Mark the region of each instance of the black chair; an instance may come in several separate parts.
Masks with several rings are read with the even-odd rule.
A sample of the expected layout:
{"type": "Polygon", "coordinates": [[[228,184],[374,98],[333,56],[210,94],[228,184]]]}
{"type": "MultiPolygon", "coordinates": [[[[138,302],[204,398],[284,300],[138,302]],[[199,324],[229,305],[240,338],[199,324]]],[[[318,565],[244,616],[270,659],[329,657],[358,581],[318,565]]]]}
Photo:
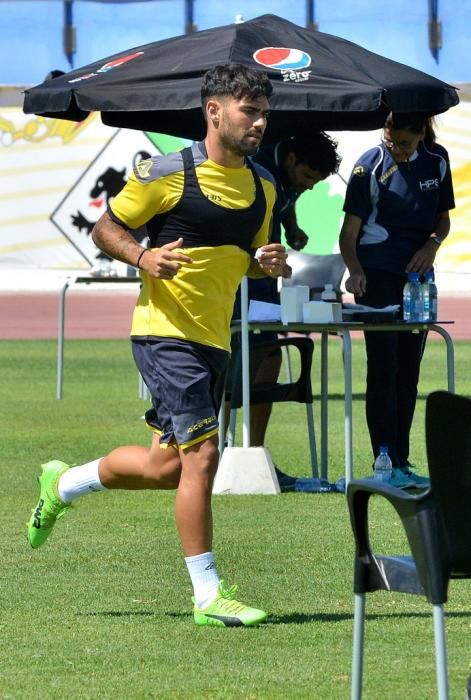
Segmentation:
{"type": "MultiPolygon", "coordinates": [[[[319,479],[319,474],[313,412],[313,403],[311,379],[312,360],[314,345],[311,338],[285,336],[266,345],[267,351],[272,351],[275,346],[283,350],[287,365],[288,382],[265,385],[251,385],[250,390],[250,404],[273,403],[283,401],[292,401],[306,404],[306,410],[312,474],[315,479],[319,479]],[[293,380],[292,361],[290,349],[295,347],[300,353],[301,372],[297,380],[293,380]]],[[[288,261],[293,270],[292,278],[282,281],[283,286],[305,285],[310,287],[310,299],[318,299],[326,284],[331,283],[338,297],[341,297],[340,286],[346,267],[341,254],[323,255],[313,255],[289,250],[288,261]]],[[[225,401],[231,401],[231,409],[227,445],[233,446],[237,410],[242,404],[242,390],[241,353],[239,349],[234,354],[231,386],[226,389],[225,401]]],[[[257,344],[257,349],[263,348],[262,344],[257,344]]]]}
{"type": "MultiPolygon", "coordinates": [[[[311,379],[311,373],[314,344],[310,337],[284,337],[272,342],[257,344],[257,351],[263,350],[272,351],[274,347],[295,349],[299,352],[300,360],[300,372],[298,378],[294,381],[290,378],[290,382],[282,383],[255,384],[250,386],[250,401],[252,405],[265,403],[292,402],[304,403],[306,407],[306,413],[309,441],[311,465],[313,477],[318,478],[318,467],[313,410],[313,399],[311,379]]],[[[226,401],[230,401],[231,413],[228,435],[228,445],[233,444],[237,409],[242,406],[242,354],[240,348],[234,353],[231,383],[226,389],[226,401]]]]}
{"type": "Polygon", "coordinates": [[[471,399],[439,390],[428,396],[426,406],[426,444],[431,486],[423,495],[413,496],[384,484],[370,480],[351,481],[348,487],[348,501],[356,548],[354,574],[355,601],[352,680],[352,699],[361,699],[364,636],[365,594],[377,590],[384,590],[425,595],[433,608],[438,699],[448,700],[448,676],[443,606],[446,601],[449,581],[454,578],[471,579],[471,399]],[[368,503],[372,494],[381,495],[391,503],[401,519],[407,535],[412,557],[378,555],[371,551],[368,533],[368,503]]]}
{"type": "Polygon", "coordinates": [[[304,285],[310,287],[310,299],[314,300],[318,299],[326,284],[332,284],[333,289],[336,293],[339,300],[341,300],[341,295],[340,286],[346,267],[345,263],[340,253],[327,255],[315,255],[289,250],[288,253],[288,263],[292,268],[292,274],[291,278],[282,280],[282,285],[287,287],[304,285]]]}

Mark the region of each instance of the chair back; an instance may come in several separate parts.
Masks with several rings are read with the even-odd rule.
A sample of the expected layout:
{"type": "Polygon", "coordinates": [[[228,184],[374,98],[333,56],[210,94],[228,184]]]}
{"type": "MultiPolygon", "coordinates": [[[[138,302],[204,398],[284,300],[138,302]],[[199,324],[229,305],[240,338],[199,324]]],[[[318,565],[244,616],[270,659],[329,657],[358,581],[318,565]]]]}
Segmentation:
{"type": "MultiPolygon", "coordinates": [[[[274,348],[295,348],[299,353],[300,366],[298,379],[285,383],[270,383],[250,384],[250,401],[251,405],[267,403],[285,402],[312,403],[313,399],[311,379],[311,373],[314,344],[311,338],[307,337],[290,336],[263,343],[258,343],[257,350],[264,350],[268,352],[274,348]]],[[[231,401],[231,408],[241,408],[243,399],[242,394],[242,354],[239,348],[234,354],[233,363],[232,380],[230,386],[226,386],[225,401],[231,401]]]]}
{"type": "Polygon", "coordinates": [[[304,285],[310,287],[310,296],[311,300],[318,299],[326,284],[332,284],[332,285],[338,296],[340,292],[340,286],[346,267],[345,263],[340,253],[327,255],[315,255],[289,250],[287,263],[292,267],[293,273],[290,279],[283,280],[283,286],[295,286],[304,285]]]}
{"type": "Polygon", "coordinates": [[[471,399],[444,391],[435,391],[428,396],[426,406],[426,434],[427,456],[433,496],[446,538],[444,555],[447,559],[451,577],[471,578],[471,399]]]}

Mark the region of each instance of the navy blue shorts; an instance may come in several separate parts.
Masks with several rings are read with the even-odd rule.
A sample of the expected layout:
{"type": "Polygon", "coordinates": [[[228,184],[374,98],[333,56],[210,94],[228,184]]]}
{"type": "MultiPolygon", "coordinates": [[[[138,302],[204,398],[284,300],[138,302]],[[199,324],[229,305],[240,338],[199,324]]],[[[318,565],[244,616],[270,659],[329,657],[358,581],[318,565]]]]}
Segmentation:
{"type": "Polygon", "coordinates": [[[217,433],[219,428],[218,417],[222,399],[229,355],[226,351],[196,343],[170,338],[154,338],[152,339],[132,339],[133,356],[143,379],[151,394],[153,407],[147,411],[145,416],[147,424],[160,435],[160,443],[165,446],[173,442],[184,449],[217,433]]]}

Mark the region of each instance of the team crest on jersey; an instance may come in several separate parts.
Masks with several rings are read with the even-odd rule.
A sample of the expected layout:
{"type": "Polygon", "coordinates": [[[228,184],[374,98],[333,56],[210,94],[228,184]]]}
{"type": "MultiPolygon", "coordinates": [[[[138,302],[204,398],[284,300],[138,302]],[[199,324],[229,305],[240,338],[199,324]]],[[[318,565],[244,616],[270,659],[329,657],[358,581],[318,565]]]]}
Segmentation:
{"type": "Polygon", "coordinates": [[[152,167],[152,161],[150,160],[142,160],[136,165],[136,169],[139,176],[143,179],[147,179],[149,176],[150,171],[152,167]]]}
{"type": "Polygon", "coordinates": [[[366,171],[364,167],[362,166],[356,166],[353,170],[353,174],[360,177],[366,175],[366,171]]]}
{"type": "Polygon", "coordinates": [[[392,174],[398,170],[398,165],[394,163],[379,179],[382,185],[392,174]]]}

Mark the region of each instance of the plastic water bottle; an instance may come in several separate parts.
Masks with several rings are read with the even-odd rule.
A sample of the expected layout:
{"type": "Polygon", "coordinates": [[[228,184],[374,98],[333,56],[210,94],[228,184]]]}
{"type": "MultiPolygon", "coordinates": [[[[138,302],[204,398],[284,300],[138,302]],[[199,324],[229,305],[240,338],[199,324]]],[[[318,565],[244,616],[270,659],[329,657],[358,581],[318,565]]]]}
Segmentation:
{"type": "Polygon", "coordinates": [[[423,321],[437,321],[437,288],[434,279],[434,274],[432,270],[425,273],[424,280],[422,284],[423,304],[423,321]]]}
{"type": "Polygon", "coordinates": [[[374,479],[379,481],[388,482],[392,475],[392,463],[390,458],[388,454],[388,447],[382,446],[379,453],[374,463],[374,479]]]}
{"type": "Polygon", "coordinates": [[[405,321],[415,322],[419,322],[423,320],[423,300],[422,287],[420,283],[419,274],[415,272],[408,273],[408,280],[404,287],[403,300],[403,317],[405,321]]]}
{"type": "Polygon", "coordinates": [[[334,302],[337,300],[337,296],[332,284],[328,283],[324,285],[324,289],[321,294],[321,300],[325,301],[334,302]]]}

